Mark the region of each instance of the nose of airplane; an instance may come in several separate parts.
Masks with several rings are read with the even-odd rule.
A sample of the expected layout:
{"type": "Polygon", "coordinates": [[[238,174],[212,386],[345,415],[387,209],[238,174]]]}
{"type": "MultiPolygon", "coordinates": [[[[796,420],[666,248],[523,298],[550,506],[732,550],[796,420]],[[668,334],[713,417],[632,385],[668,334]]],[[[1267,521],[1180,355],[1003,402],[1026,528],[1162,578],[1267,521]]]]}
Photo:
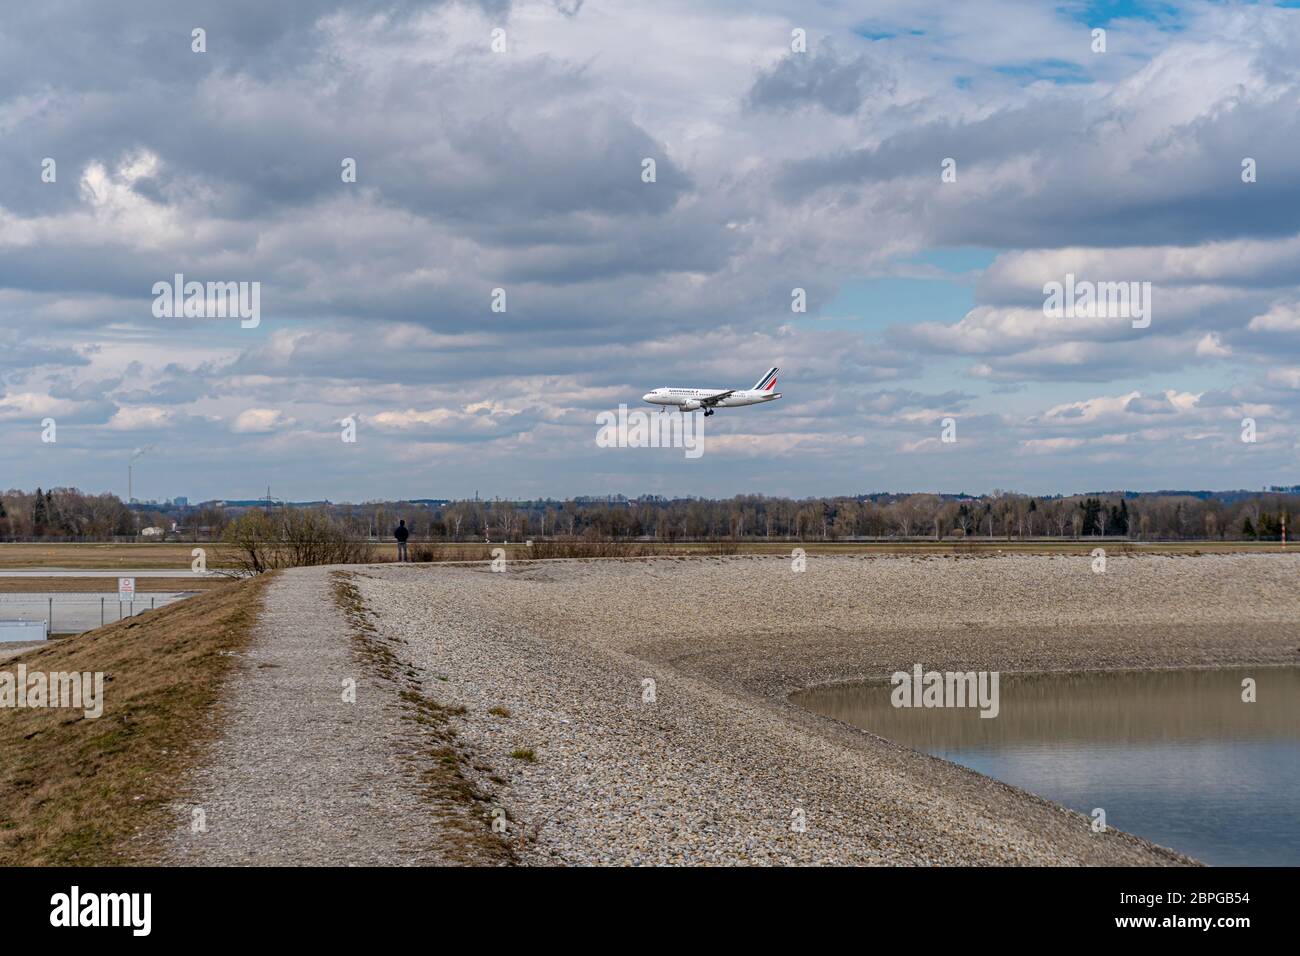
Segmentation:
{"type": "Polygon", "coordinates": [[[653,392],[648,392],[642,396],[642,400],[646,402],[651,402],[653,398],[653,392]]]}

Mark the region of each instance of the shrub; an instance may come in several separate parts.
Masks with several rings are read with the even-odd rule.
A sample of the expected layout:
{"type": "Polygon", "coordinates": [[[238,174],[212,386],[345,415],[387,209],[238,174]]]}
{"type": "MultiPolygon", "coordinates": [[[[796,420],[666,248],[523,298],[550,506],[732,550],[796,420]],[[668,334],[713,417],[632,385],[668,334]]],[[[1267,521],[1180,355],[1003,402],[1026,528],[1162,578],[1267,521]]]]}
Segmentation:
{"type": "Polygon", "coordinates": [[[369,542],[350,539],[342,525],[321,510],[285,508],[274,512],[255,510],[247,512],[226,528],[222,540],[228,550],[221,557],[243,574],[253,575],[280,568],[317,565],[368,563],[373,560],[373,547],[369,542]]]}

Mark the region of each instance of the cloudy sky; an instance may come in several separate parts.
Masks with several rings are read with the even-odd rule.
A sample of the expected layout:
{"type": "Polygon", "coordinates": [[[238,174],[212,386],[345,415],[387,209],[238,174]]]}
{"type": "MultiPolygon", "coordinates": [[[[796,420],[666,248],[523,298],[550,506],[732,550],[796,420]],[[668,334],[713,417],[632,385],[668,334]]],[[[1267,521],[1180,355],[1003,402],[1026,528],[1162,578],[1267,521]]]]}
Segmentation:
{"type": "Polygon", "coordinates": [[[137,452],[136,496],[333,498],[755,493],[805,495],[891,490],[1071,492],[1107,488],[1253,487],[1300,482],[1300,12],[1277,4],[892,0],[848,3],[550,0],[536,2],[47,0],[8,8],[0,25],[0,456],[4,487],[66,485],[125,494],[127,460],[137,452]],[[662,385],[746,387],[777,364],[782,401],[710,417],[700,459],[674,449],[598,448],[596,415],[662,385]],[[1151,282],[1151,322],[1047,315],[1042,287],[1069,274],[1093,282],[1151,282]],[[153,286],[180,273],[188,280],[260,283],[260,320],[155,316],[153,286]],[[342,442],[340,420],[352,417],[357,441],[342,442]],[[940,441],[944,418],[955,420],[956,442],[940,441]],[[806,290],[807,311],[793,311],[792,289],[806,290]],[[1256,442],[1241,440],[1246,417],[1256,420],[1256,442]],[[505,312],[492,311],[493,289],[505,289],[505,312]]]}

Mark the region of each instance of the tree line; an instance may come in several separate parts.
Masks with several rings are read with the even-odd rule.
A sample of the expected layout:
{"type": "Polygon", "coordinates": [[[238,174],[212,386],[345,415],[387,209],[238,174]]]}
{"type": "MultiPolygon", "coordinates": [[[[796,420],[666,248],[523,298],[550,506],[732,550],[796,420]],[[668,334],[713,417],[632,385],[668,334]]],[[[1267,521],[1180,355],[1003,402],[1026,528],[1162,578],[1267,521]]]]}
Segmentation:
{"type": "Polygon", "coordinates": [[[89,495],[74,488],[55,488],[44,490],[39,487],[33,493],[10,489],[0,494],[0,537],[9,540],[80,540],[103,541],[122,536],[134,536],[137,531],[136,518],[126,504],[112,494],[89,495]]]}
{"type": "MultiPolygon", "coordinates": [[[[987,538],[1007,539],[1104,537],[1137,540],[1278,540],[1300,504],[1300,495],[1264,493],[1207,498],[1189,494],[1123,493],[1046,497],[998,491],[982,496],[945,496],[921,493],[799,499],[750,495],[721,499],[586,499],[522,501],[467,500],[444,503],[380,501],[357,504],[327,503],[310,508],[350,540],[384,540],[400,519],[406,521],[414,540],[458,542],[509,541],[558,538],[673,541],[762,540],[836,541],[853,540],[987,538]]],[[[262,506],[128,506],[112,494],[90,495],[71,488],[39,489],[32,493],[11,490],[0,495],[0,535],[9,540],[102,540],[137,536],[143,527],[161,527],[172,540],[218,540],[239,517],[254,511],[308,510],[278,503],[262,506]]]]}
{"type": "Polygon", "coordinates": [[[727,499],[640,499],[625,501],[456,502],[437,509],[415,510],[396,502],[369,506],[376,514],[367,524],[382,528],[390,519],[405,518],[414,535],[432,540],[513,540],[555,536],[672,541],[701,540],[816,540],[997,538],[1001,539],[1115,537],[1136,540],[1276,540],[1300,503],[1300,496],[1263,494],[1233,501],[1187,495],[1123,494],[1044,498],[997,491],[989,495],[965,498],[924,494],[802,499],[744,496],[727,499]]]}

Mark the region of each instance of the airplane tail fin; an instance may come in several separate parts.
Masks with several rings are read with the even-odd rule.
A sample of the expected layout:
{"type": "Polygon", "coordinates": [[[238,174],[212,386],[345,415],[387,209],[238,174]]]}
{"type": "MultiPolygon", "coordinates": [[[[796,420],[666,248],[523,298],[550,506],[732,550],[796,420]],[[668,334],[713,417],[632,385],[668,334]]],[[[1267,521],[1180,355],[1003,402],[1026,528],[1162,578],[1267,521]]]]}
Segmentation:
{"type": "Polygon", "coordinates": [[[750,391],[770,391],[776,386],[778,367],[772,367],[766,373],[753,387],[750,391]]]}

